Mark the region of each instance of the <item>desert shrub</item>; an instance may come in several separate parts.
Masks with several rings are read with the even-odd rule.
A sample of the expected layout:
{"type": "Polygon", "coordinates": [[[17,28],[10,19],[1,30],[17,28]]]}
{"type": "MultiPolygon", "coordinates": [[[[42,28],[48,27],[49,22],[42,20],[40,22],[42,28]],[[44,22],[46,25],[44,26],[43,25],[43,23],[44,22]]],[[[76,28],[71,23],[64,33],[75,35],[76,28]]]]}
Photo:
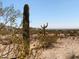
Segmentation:
{"type": "Polygon", "coordinates": [[[42,48],[48,48],[54,46],[53,43],[56,43],[58,38],[56,35],[52,36],[49,36],[47,33],[45,36],[42,34],[38,34],[38,38],[39,44],[42,48]]]}

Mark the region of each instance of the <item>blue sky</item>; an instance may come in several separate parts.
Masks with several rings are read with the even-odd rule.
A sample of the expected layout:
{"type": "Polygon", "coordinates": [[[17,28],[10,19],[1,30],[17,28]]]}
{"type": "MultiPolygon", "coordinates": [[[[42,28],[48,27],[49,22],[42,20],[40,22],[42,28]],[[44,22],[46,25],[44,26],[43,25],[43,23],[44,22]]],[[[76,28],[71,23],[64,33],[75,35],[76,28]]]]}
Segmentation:
{"type": "MultiPolygon", "coordinates": [[[[20,10],[22,12],[23,11],[23,7],[25,3],[28,3],[30,7],[30,26],[35,27],[40,27],[40,25],[48,22],[49,25],[48,28],[79,28],[79,0],[2,0],[2,1],[4,5],[4,7],[7,6],[14,4],[15,8],[20,10]]],[[[22,19],[18,20],[18,23],[20,23],[20,20],[22,19]]]]}

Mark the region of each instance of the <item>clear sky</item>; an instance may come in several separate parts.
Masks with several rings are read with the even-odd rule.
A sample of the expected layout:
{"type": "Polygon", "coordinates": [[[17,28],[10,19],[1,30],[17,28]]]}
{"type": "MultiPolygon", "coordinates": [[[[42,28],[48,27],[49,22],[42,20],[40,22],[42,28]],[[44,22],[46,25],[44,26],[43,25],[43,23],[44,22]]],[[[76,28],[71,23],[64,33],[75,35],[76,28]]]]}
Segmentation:
{"type": "MultiPolygon", "coordinates": [[[[8,6],[14,4],[14,5],[16,9],[20,9],[21,11],[22,12],[24,4],[27,3],[29,4],[30,8],[30,26],[35,27],[40,27],[40,25],[48,22],[49,25],[48,28],[79,28],[79,0],[2,0],[2,1],[4,5],[4,6],[8,6]]],[[[20,20],[18,20],[18,23],[20,23],[20,20]]]]}

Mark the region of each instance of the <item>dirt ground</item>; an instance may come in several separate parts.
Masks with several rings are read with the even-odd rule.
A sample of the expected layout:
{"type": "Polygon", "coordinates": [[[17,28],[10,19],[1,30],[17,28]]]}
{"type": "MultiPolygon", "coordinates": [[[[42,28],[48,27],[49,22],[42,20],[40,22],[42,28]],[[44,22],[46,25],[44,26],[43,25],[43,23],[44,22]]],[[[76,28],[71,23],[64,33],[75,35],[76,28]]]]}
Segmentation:
{"type": "MultiPolygon", "coordinates": [[[[61,39],[59,38],[58,41],[57,41],[58,43],[54,44],[55,47],[51,48],[51,49],[42,50],[41,48],[39,51],[40,51],[39,53],[35,54],[38,55],[40,53],[40,55],[36,59],[38,58],[38,59],[79,59],[79,37],[67,37],[67,38],[61,38],[61,39]],[[74,58],[73,56],[75,56],[74,58]],[[41,53],[40,52],[41,52],[41,53]]],[[[32,48],[33,46],[31,46],[32,48]]],[[[32,59],[32,58],[31,59],[32,59]]]]}

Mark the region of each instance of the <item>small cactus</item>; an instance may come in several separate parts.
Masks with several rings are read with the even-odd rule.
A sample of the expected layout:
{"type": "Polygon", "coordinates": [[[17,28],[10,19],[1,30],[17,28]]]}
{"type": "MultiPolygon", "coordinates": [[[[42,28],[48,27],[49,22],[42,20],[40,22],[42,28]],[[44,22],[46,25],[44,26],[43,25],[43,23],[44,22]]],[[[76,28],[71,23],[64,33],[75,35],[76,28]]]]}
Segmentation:
{"type": "Polygon", "coordinates": [[[45,26],[45,24],[42,26],[41,24],[41,28],[43,29],[43,33],[45,37],[46,31],[47,26],[48,28],[48,22],[45,26]]]}

